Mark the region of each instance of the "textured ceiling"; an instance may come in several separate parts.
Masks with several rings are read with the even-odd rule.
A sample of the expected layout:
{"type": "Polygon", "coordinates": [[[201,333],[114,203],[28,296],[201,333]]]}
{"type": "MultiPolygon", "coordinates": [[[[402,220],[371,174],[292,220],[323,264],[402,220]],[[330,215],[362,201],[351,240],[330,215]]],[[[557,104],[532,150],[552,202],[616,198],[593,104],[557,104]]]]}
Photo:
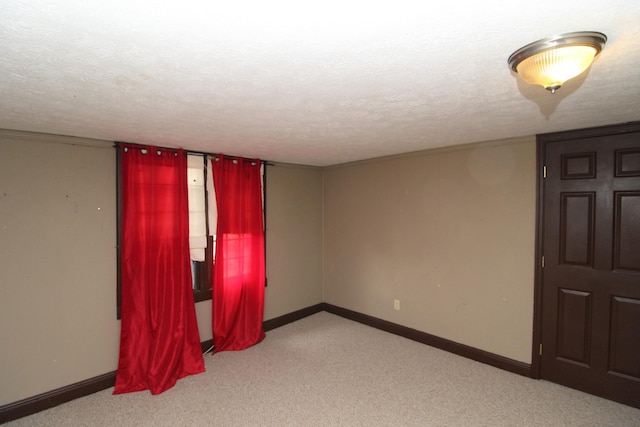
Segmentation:
{"type": "Polygon", "coordinates": [[[260,1],[4,0],[0,4],[0,128],[180,147],[293,163],[322,166],[444,146],[640,120],[640,1],[630,0],[446,2],[402,1],[260,1]],[[555,95],[520,81],[507,67],[507,56],[523,45],[551,35],[581,30],[604,32],[610,40],[589,71],[564,85],[555,95]]]}

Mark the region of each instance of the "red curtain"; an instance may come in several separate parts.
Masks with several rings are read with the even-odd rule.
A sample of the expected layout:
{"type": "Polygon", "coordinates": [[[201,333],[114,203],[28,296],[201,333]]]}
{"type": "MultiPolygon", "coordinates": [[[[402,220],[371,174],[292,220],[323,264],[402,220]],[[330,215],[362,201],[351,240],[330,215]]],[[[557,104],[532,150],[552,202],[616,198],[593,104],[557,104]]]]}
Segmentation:
{"type": "Polygon", "coordinates": [[[251,161],[244,159],[233,159],[220,155],[212,160],[213,177],[218,214],[217,229],[217,242],[215,260],[213,290],[213,320],[214,352],[241,350],[260,342],[265,336],[262,324],[264,307],[265,265],[260,160],[251,161]]]}
{"type": "Polygon", "coordinates": [[[121,156],[122,212],[121,283],[121,330],[120,353],[114,394],[150,389],[153,395],[171,388],[181,377],[205,371],[199,339],[191,281],[191,273],[188,240],[189,235],[186,156],[182,150],[169,150],[146,146],[120,144],[121,156]]]}

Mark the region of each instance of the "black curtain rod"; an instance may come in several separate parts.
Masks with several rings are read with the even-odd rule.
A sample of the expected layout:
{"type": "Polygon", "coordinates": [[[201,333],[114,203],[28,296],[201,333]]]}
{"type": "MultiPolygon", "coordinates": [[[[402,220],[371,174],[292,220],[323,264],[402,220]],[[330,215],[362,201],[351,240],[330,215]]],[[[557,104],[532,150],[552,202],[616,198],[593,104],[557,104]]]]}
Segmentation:
{"type": "MultiPolygon", "coordinates": [[[[193,154],[207,156],[211,156],[222,155],[224,154],[218,153],[211,153],[186,149],[182,149],[188,154],[193,154]]],[[[130,145],[138,145],[142,146],[143,144],[132,143],[121,141],[115,141],[114,147],[118,148],[117,147],[119,143],[130,145]]],[[[237,160],[241,157],[238,156],[224,155],[225,159],[233,160],[237,160]]],[[[265,160],[260,160],[261,164],[271,166],[275,164],[265,160]]],[[[159,149],[170,150],[174,150],[178,148],[160,147],[155,147],[159,149]]],[[[246,162],[252,162],[256,160],[254,159],[241,158],[246,162]]]]}
{"type": "MultiPolygon", "coordinates": [[[[224,156],[224,160],[237,160],[241,158],[245,162],[253,162],[257,159],[244,158],[244,157],[229,155],[218,153],[210,153],[198,151],[188,150],[184,150],[189,154],[193,154],[213,157],[218,156],[224,156]]],[[[264,160],[259,161],[264,165],[274,166],[274,163],[264,160]]]]}

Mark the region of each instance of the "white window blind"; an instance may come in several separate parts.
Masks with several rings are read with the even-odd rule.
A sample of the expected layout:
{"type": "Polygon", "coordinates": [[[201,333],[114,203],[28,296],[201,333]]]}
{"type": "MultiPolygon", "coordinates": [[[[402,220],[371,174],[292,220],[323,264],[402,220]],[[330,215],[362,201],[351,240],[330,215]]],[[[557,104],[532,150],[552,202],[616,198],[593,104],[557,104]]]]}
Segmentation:
{"type": "MultiPolygon", "coordinates": [[[[209,172],[209,177],[207,180],[206,186],[209,197],[208,198],[208,212],[209,230],[209,234],[214,237],[214,242],[217,229],[217,220],[218,214],[213,179],[211,178],[213,169],[212,170],[211,157],[207,157],[207,169],[209,172]]],[[[214,250],[215,252],[215,245],[214,250]]]]}
{"type": "Polygon", "coordinates": [[[205,249],[207,245],[207,229],[206,224],[205,193],[204,157],[201,155],[193,155],[189,154],[187,166],[189,218],[189,241],[192,261],[205,261],[205,249]]]}

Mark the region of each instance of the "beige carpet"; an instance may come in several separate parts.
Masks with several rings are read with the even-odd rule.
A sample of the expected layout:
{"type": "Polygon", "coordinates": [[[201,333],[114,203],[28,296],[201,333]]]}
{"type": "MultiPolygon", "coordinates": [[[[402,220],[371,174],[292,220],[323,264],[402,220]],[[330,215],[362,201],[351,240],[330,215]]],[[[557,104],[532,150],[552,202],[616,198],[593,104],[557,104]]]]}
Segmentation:
{"type": "Polygon", "coordinates": [[[207,373],[181,379],[174,388],[157,397],[145,392],[114,396],[109,389],[7,424],[9,426],[344,426],[640,426],[640,410],[606,400],[544,381],[533,380],[488,366],[323,312],[271,331],[263,343],[242,352],[227,352],[205,357],[207,373]]]}

